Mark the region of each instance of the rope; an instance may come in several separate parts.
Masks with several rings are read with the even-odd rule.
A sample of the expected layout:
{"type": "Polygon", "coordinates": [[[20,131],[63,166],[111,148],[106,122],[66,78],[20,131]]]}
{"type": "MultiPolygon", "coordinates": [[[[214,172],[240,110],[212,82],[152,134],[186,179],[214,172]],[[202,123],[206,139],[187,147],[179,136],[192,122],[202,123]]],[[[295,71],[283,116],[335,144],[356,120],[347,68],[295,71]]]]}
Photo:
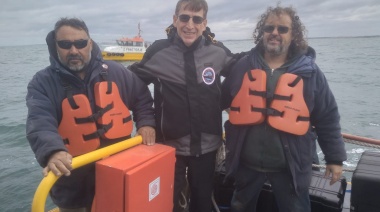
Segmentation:
{"type": "Polygon", "coordinates": [[[380,145],[366,143],[361,141],[354,140],[343,137],[344,142],[345,142],[361,146],[369,147],[373,148],[380,149],[380,145]]]}
{"type": "MultiPolygon", "coordinates": [[[[326,165],[322,165],[312,164],[312,167],[317,168],[326,169],[326,165]]],[[[343,168],[342,171],[350,172],[354,172],[355,169],[345,168],[343,168]]]]}
{"type": "MultiPolygon", "coordinates": [[[[380,140],[363,137],[353,135],[342,133],[343,139],[344,142],[353,144],[361,146],[373,148],[378,149],[380,149],[380,140]]],[[[321,165],[313,164],[312,166],[316,168],[319,168],[326,169],[326,167],[325,165],[321,165]]],[[[352,172],[354,172],[355,169],[345,168],[343,168],[343,171],[352,172]]]]}

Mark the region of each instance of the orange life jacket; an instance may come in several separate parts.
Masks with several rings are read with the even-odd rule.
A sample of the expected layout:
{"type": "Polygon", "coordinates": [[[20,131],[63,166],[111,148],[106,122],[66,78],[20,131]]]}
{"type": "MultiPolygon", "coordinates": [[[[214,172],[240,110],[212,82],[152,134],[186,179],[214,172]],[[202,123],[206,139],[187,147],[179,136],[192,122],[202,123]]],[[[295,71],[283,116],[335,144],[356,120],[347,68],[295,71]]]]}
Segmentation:
{"type": "Polygon", "coordinates": [[[114,139],[127,137],[131,135],[133,128],[131,117],[129,110],[121,99],[117,86],[114,82],[106,81],[96,83],[94,88],[95,100],[97,108],[97,112],[93,113],[88,99],[84,94],[70,95],[62,101],[62,118],[58,130],[70,154],[75,156],[87,153],[96,150],[100,144],[99,136],[108,139],[114,139]]]}
{"type": "Polygon", "coordinates": [[[111,125],[108,131],[107,131],[102,135],[104,138],[111,139],[119,138],[127,136],[131,134],[133,127],[131,116],[129,110],[125,105],[121,99],[119,91],[116,84],[113,81],[112,83],[108,81],[109,82],[99,82],[95,84],[95,95],[96,105],[101,108],[106,108],[110,107],[111,109],[109,110],[97,120],[100,125],[111,125]]]}
{"type": "Polygon", "coordinates": [[[262,123],[265,119],[265,115],[261,112],[266,106],[266,101],[265,97],[266,89],[266,74],[262,70],[257,69],[249,71],[245,74],[242,83],[240,90],[234,98],[231,104],[229,115],[229,119],[232,124],[246,125],[247,124],[258,124],[262,123]]]}
{"type": "Polygon", "coordinates": [[[266,88],[266,74],[264,70],[255,69],[245,73],[241,87],[231,104],[229,115],[230,123],[237,125],[253,125],[262,123],[266,117],[269,125],[276,129],[296,135],[305,135],[310,125],[309,120],[309,111],[303,97],[303,82],[302,78],[296,75],[288,73],[283,74],[279,79],[269,107],[267,109],[266,102],[267,97],[266,88]]]}
{"type": "Polygon", "coordinates": [[[303,93],[303,82],[302,78],[296,75],[288,73],[285,73],[279,78],[275,92],[275,95],[270,107],[272,109],[279,112],[279,115],[273,115],[268,117],[268,123],[274,128],[286,132],[297,135],[304,135],[308,131],[310,123],[310,116],[308,108],[304,100],[303,93]]]}
{"type": "Polygon", "coordinates": [[[92,115],[92,111],[87,97],[83,94],[79,94],[71,97],[75,103],[77,107],[73,107],[70,105],[69,98],[65,98],[62,103],[62,119],[59,126],[58,131],[65,143],[65,145],[71,155],[75,156],[83,154],[94,150],[98,148],[100,144],[99,137],[95,136],[91,139],[84,139],[89,135],[93,135],[93,133],[97,131],[96,123],[92,122],[82,123],[77,123],[77,119],[86,118],[92,115]]]}

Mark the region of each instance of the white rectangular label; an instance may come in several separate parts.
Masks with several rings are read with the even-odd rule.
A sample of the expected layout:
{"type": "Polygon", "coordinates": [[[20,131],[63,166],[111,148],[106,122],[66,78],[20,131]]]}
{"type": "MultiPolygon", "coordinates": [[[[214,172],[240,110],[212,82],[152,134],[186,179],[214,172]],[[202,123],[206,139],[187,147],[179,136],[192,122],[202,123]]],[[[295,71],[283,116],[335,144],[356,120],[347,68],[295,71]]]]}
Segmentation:
{"type": "Polygon", "coordinates": [[[157,178],[153,181],[150,183],[149,184],[149,201],[150,201],[155,198],[155,197],[159,195],[160,191],[160,177],[157,178]]]}

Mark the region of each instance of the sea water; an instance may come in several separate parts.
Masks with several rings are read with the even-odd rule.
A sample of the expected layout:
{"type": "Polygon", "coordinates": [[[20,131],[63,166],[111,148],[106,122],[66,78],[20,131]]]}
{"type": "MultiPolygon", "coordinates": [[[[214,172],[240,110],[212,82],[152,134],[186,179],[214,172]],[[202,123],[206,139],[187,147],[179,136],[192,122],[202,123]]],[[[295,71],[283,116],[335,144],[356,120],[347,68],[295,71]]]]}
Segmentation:
{"type": "MultiPolygon", "coordinates": [[[[36,189],[42,178],[41,168],[37,162],[25,137],[25,123],[27,112],[25,104],[26,86],[35,73],[49,64],[47,45],[31,45],[29,46],[18,46],[0,47],[0,155],[0,212],[30,211],[32,200],[36,189]]],[[[356,37],[354,38],[319,38],[309,39],[309,43],[317,52],[316,62],[325,75],[338,103],[341,119],[342,132],[371,138],[380,139],[380,37],[356,37]]],[[[346,168],[354,168],[362,152],[370,148],[347,144],[348,161],[344,163],[346,168]]],[[[225,45],[234,53],[250,50],[254,45],[252,40],[224,41],[225,45]]],[[[47,208],[50,209],[54,207],[48,197],[47,208]]],[[[323,153],[319,150],[319,156],[323,164],[323,153]]],[[[350,173],[344,175],[350,180],[350,173]]],[[[130,63],[123,63],[126,67],[130,63]]]]}

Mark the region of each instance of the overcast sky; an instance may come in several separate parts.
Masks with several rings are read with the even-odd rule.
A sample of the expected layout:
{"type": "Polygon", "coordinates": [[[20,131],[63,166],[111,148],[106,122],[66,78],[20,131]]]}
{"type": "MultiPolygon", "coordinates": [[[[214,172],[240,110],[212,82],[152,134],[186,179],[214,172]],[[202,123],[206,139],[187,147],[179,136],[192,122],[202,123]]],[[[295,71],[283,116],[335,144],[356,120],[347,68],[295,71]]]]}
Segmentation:
{"type": "MultiPolygon", "coordinates": [[[[61,17],[75,17],[83,19],[88,26],[92,38],[98,42],[107,42],[112,41],[122,36],[131,37],[137,34],[137,25],[140,21],[143,38],[148,41],[152,41],[166,37],[164,29],[171,24],[177,0],[61,0],[0,0],[0,46],[35,44],[44,44],[46,35],[53,27],[56,21],[61,17]]],[[[280,5],[285,6],[292,5],[297,11],[308,32],[308,37],[368,36],[373,35],[380,35],[380,0],[283,0],[280,5]]],[[[208,0],[209,9],[208,16],[208,25],[215,34],[217,40],[251,39],[252,33],[260,15],[265,11],[268,6],[275,6],[278,0],[208,0]]]]}

